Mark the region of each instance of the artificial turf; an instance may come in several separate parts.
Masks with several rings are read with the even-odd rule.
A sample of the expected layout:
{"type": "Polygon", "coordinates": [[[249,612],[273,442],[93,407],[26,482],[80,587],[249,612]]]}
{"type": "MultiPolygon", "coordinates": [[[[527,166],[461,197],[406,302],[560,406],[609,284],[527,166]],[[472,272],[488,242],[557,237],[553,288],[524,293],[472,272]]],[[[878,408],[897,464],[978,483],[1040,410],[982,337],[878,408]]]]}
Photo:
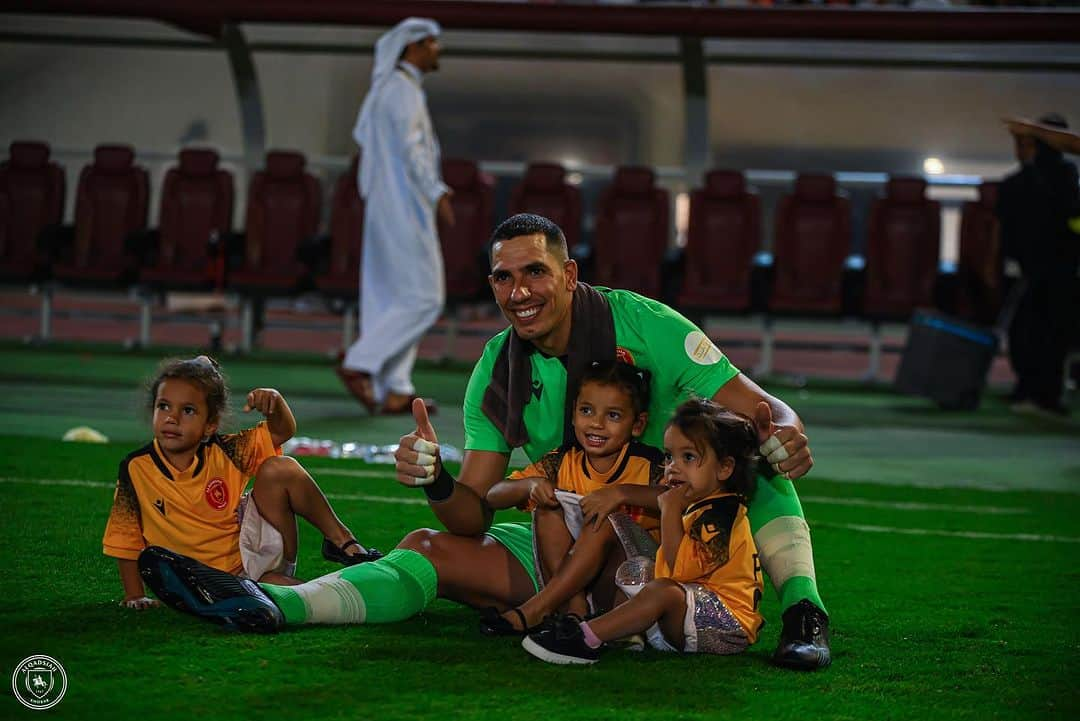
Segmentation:
{"type": "MultiPolygon", "coordinates": [[[[26,655],[46,653],[64,664],[70,685],[62,703],[44,713],[61,718],[233,719],[245,717],[276,719],[508,718],[512,719],[685,718],[808,719],[1077,718],[1080,704],[1072,663],[1080,649],[1076,517],[1080,507],[1080,448],[1074,423],[1034,423],[1008,414],[994,397],[976,414],[944,415],[923,401],[841,385],[778,389],[804,415],[819,464],[798,485],[814,535],[819,584],[832,617],[833,667],[803,675],[777,669],[766,663],[781,627],[775,596],[767,590],[762,608],[768,623],[759,642],[742,656],[728,658],[613,652],[588,669],[550,667],[527,656],[513,639],[485,639],[475,631],[476,612],[442,600],[408,622],[385,626],[296,628],[271,637],[236,635],[164,608],[135,612],[117,607],[121,592],[113,561],[101,555],[100,543],[118,460],[148,437],[138,413],[138,382],[155,366],[155,356],[80,350],[30,350],[8,347],[0,352],[0,500],[5,514],[0,537],[5,559],[0,609],[5,623],[0,668],[11,671],[26,655]],[[97,426],[114,440],[104,446],[57,441],[66,426],[97,426]]],[[[300,359],[256,358],[225,361],[236,395],[259,384],[279,387],[294,407],[304,435],[385,443],[409,429],[405,419],[366,419],[341,392],[326,363],[300,359]]],[[[387,468],[349,459],[305,458],[306,463],[361,541],[387,550],[408,530],[436,523],[415,492],[396,485],[387,468]]],[[[446,441],[461,444],[459,396],[466,376],[460,369],[426,368],[420,374],[444,404],[435,424],[446,441]]],[[[318,533],[302,524],[299,574],[308,578],[334,569],[318,555],[318,533]]],[[[0,702],[0,718],[38,718],[7,693],[0,702]]]]}

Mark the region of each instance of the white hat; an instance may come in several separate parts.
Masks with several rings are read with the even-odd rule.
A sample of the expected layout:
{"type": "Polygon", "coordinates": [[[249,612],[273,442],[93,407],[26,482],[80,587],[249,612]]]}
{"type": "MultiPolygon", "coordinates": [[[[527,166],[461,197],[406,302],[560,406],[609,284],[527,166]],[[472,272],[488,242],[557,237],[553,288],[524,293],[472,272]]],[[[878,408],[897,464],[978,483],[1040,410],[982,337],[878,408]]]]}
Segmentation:
{"type": "Polygon", "coordinates": [[[376,43],[375,52],[375,59],[372,75],[372,90],[393,71],[405,48],[410,44],[421,40],[427,37],[437,37],[442,32],[439,24],[433,19],[411,17],[403,20],[381,36],[376,43]]]}

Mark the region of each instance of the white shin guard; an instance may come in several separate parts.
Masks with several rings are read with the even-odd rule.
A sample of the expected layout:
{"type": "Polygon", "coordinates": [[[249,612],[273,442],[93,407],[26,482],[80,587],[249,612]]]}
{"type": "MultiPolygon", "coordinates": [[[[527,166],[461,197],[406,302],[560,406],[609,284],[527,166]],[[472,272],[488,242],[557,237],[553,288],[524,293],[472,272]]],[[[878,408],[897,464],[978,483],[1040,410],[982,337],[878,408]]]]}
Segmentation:
{"type": "Polygon", "coordinates": [[[339,572],[310,581],[290,588],[302,598],[307,611],[306,624],[359,624],[364,622],[366,617],[366,607],[363,597],[354,585],[341,577],[339,572]]]}
{"type": "Polygon", "coordinates": [[[778,594],[786,581],[793,577],[804,576],[816,580],[811,539],[808,525],[805,520],[797,516],[782,516],[772,520],[759,529],[754,538],[763,568],[770,578],[778,594]]]}

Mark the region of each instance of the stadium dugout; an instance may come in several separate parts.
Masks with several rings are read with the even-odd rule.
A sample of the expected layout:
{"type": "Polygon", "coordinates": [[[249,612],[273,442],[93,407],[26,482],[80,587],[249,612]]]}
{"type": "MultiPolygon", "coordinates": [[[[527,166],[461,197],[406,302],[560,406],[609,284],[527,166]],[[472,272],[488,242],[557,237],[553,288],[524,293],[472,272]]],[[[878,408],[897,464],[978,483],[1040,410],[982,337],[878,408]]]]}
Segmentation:
{"type": "MultiPolygon", "coordinates": [[[[768,9],[672,3],[623,5],[442,1],[369,2],[359,3],[331,0],[274,3],[226,0],[210,4],[165,0],[152,4],[123,0],[21,2],[0,0],[0,12],[28,16],[121,18],[157,21],[190,33],[182,38],[118,36],[10,31],[0,34],[1,42],[221,52],[228,61],[240,123],[242,153],[221,153],[221,161],[236,170],[235,207],[244,208],[250,177],[265,166],[269,123],[255,57],[259,53],[371,55],[371,45],[281,40],[249,41],[245,25],[317,25],[382,27],[411,15],[435,17],[446,29],[488,32],[521,32],[586,37],[672,38],[671,50],[613,48],[600,43],[551,50],[513,45],[452,47],[448,57],[487,60],[643,63],[663,63],[678,68],[682,87],[682,163],[677,166],[652,166],[657,186],[672,192],[671,231],[666,239],[670,249],[684,243],[691,208],[688,199],[692,190],[705,187],[706,173],[713,169],[707,75],[710,67],[746,63],[840,67],[880,64],[885,67],[1039,69],[1068,70],[1044,60],[993,60],[942,55],[919,58],[867,59],[853,56],[782,57],[765,51],[739,56],[708,49],[709,39],[859,41],[875,43],[1043,43],[1051,46],[1072,43],[1080,34],[1080,14],[1063,9],[962,11],[847,8],[841,11],[786,7],[768,9]]],[[[800,308],[789,300],[782,311],[735,302],[738,314],[764,311],[755,343],[763,343],[759,371],[770,371],[772,349],[851,345],[833,338],[819,341],[777,339],[774,328],[787,317],[819,316],[819,308],[800,308]]],[[[973,176],[929,176],[929,193],[941,203],[943,233],[957,234],[961,204],[972,197],[981,179],[973,176]]],[[[888,173],[832,172],[837,189],[873,195],[887,186],[888,173]]],[[[796,172],[743,170],[747,184],[779,194],[795,186],[796,172]]],[[[327,189],[349,166],[350,158],[307,155],[308,165],[327,189]]],[[[867,244],[866,218],[855,218],[846,253],[845,274],[859,269],[867,244]]],[[[607,184],[618,175],[618,167],[580,163],[568,168],[578,184],[607,184]]],[[[498,178],[521,179],[526,173],[526,163],[484,160],[479,169],[498,178]]],[[[766,203],[758,261],[776,254],[771,207],[766,203]]],[[[135,149],[138,162],[173,163],[176,155],[158,156],[135,149]]],[[[594,241],[595,203],[585,213],[586,241],[594,241]]],[[[239,347],[249,350],[255,343],[251,322],[246,322],[239,347]]],[[[876,371],[882,340],[876,334],[871,349],[870,369],[876,371]]],[[[696,309],[703,314],[733,312],[723,307],[709,308],[707,304],[696,309]]],[[[148,327],[149,311],[143,308],[143,328],[148,327]]],[[[140,341],[149,339],[148,329],[141,331],[140,341]]],[[[850,314],[862,319],[861,308],[850,314]]]]}

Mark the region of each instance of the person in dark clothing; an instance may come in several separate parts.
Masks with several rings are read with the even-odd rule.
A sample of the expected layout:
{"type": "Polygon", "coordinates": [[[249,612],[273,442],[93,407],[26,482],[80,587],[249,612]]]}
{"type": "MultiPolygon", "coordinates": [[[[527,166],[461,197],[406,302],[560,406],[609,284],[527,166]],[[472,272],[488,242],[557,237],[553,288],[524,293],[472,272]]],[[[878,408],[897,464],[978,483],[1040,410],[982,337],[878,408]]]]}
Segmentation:
{"type": "MultiPolygon", "coordinates": [[[[1061,151],[1030,135],[1015,134],[1016,153],[1021,169],[1007,177],[1001,185],[997,209],[1005,255],[1019,262],[1025,286],[1009,329],[1009,348],[1010,360],[1018,379],[1013,396],[1014,410],[1046,412],[1066,416],[1067,410],[1062,403],[1065,361],[1077,313],[1076,289],[1078,265],[1080,261],[1080,238],[1070,227],[1070,219],[1077,215],[1080,208],[1080,190],[1076,165],[1064,159],[1061,151]]],[[[1066,129],[1068,125],[1060,115],[1050,114],[1039,119],[1039,124],[1066,129]]]]}

